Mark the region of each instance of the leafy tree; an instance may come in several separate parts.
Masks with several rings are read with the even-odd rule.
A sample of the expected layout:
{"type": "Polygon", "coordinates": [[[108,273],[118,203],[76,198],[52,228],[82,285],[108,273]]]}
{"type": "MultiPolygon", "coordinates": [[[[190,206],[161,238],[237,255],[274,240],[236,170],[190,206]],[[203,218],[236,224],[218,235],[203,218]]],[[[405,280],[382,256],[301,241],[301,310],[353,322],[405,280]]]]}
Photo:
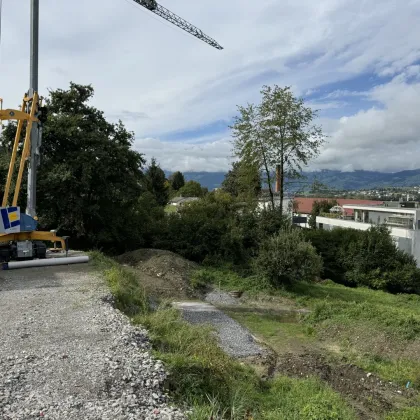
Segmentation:
{"type": "Polygon", "coordinates": [[[164,206],[168,203],[169,195],[168,187],[166,183],[166,179],[164,171],[160,167],[157,163],[155,158],[152,158],[151,163],[147,169],[145,174],[146,176],[146,180],[147,190],[151,192],[154,196],[156,201],[160,206],[164,206]]]}
{"type": "Polygon", "coordinates": [[[5,147],[0,147],[0,200],[4,199],[3,198],[5,182],[7,175],[8,165],[9,155],[5,147]]]}
{"type": "Polygon", "coordinates": [[[177,171],[170,176],[169,180],[174,191],[177,191],[182,188],[185,184],[185,179],[183,174],[179,171],[177,171]]]}
{"type": "Polygon", "coordinates": [[[420,271],[417,267],[414,257],[398,249],[394,242],[386,226],[372,226],[367,232],[351,229],[336,228],[330,231],[324,230],[303,230],[304,236],[310,241],[322,258],[324,263],[324,277],[349,286],[365,286],[375,289],[381,289],[396,292],[418,291],[420,287],[420,271]]]}
{"type": "Polygon", "coordinates": [[[389,228],[385,225],[373,226],[356,240],[350,243],[347,251],[343,258],[346,269],[346,278],[350,281],[357,284],[367,286],[376,289],[382,289],[395,292],[406,291],[409,289],[415,290],[420,287],[420,271],[417,267],[414,257],[398,249],[391,236],[389,228]]]}
{"type": "Polygon", "coordinates": [[[242,199],[254,199],[258,197],[261,191],[261,174],[258,166],[254,164],[249,164],[243,161],[239,161],[232,164],[232,168],[226,175],[221,188],[235,197],[239,197],[242,199]]]}
{"type": "Polygon", "coordinates": [[[322,258],[324,268],[323,277],[338,283],[350,286],[355,286],[358,284],[346,279],[346,272],[347,270],[345,261],[350,244],[356,242],[366,232],[353,229],[335,228],[333,230],[311,229],[303,229],[302,231],[306,239],[310,241],[322,258]]]}
{"type": "Polygon", "coordinates": [[[333,200],[326,199],[324,200],[319,200],[321,201],[316,200],[313,204],[311,213],[308,224],[312,229],[316,229],[316,217],[320,215],[322,213],[328,213],[332,207],[337,206],[338,202],[337,201],[333,199],[333,200]]]}
{"type": "Polygon", "coordinates": [[[295,97],[289,87],[281,88],[276,85],[274,87],[264,86],[261,92],[262,96],[261,103],[257,106],[250,104],[245,107],[238,107],[240,116],[236,117],[232,128],[234,151],[236,156],[249,162],[253,162],[265,172],[265,181],[269,188],[272,206],[274,210],[274,194],[272,190],[273,174],[278,169],[280,181],[280,214],[283,214],[283,204],[285,180],[299,177],[304,166],[308,164],[310,160],[318,155],[321,147],[325,140],[321,127],[314,125],[313,121],[318,114],[309,107],[305,107],[304,101],[295,97]]]}
{"type": "MultiPolygon", "coordinates": [[[[132,235],[132,225],[142,188],[144,159],[142,155],[131,148],[134,138],[133,133],[127,131],[121,122],[114,124],[107,122],[102,111],[88,104],[94,93],[93,87],[71,83],[68,90],[59,90],[50,91],[46,103],[49,113],[43,132],[42,157],[39,169],[37,196],[37,209],[41,227],[45,229],[59,229],[61,235],[67,234],[72,237],[71,241],[72,247],[103,247],[107,249],[124,248],[126,237],[132,235]]],[[[15,126],[4,132],[1,139],[2,147],[10,148],[15,132],[15,126]]]]}
{"type": "Polygon", "coordinates": [[[189,259],[199,262],[216,257],[220,257],[225,260],[237,260],[242,257],[241,253],[243,249],[241,236],[234,227],[236,210],[235,201],[229,194],[217,191],[209,194],[203,199],[181,208],[177,214],[168,215],[166,228],[162,233],[161,237],[155,245],[160,248],[168,249],[178,253],[189,259]]]}
{"type": "Polygon", "coordinates": [[[317,254],[315,249],[310,243],[306,241],[301,231],[297,229],[286,229],[264,240],[260,248],[258,256],[255,260],[255,265],[256,271],[269,280],[274,286],[278,286],[295,281],[306,280],[310,281],[315,279],[320,276],[322,268],[322,258],[317,254]]]}
{"type": "Polygon", "coordinates": [[[208,192],[207,188],[203,188],[199,182],[191,180],[186,183],[185,184],[178,192],[180,196],[185,197],[202,197],[208,192]]]}

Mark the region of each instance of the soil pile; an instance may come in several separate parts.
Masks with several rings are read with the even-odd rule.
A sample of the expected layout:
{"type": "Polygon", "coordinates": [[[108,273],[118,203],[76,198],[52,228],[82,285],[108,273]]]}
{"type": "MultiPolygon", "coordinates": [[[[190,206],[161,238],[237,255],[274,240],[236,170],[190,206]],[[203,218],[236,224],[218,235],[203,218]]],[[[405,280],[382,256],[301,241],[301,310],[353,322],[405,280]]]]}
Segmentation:
{"type": "Polygon", "coordinates": [[[199,298],[198,293],[190,285],[190,275],[199,267],[197,264],[187,260],[179,255],[169,251],[153,249],[141,249],[135,251],[129,252],[117,257],[117,261],[122,264],[131,267],[136,270],[139,279],[144,286],[147,292],[160,298],[180,299],[193,298],[199,298]]]}

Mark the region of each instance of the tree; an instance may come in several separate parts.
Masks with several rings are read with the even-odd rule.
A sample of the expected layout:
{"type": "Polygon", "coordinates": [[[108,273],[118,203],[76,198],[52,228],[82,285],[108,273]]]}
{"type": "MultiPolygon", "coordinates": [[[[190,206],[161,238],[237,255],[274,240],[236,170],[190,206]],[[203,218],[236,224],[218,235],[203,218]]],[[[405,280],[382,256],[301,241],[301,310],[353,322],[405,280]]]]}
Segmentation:
{"type": "Polygon", "coordinates": [[[325,140],[321,127],[314,125],[313,120],[317,117],[317,113],[309,107],[305,107],[304,101],[295,97],[289,87],[281,88],[276,85],[274,87],[264,86],[261,92],[262,96],[261,103],[257,106],[250,104],[245,107],[238,107],[240,115],[236,117],[232,126],[233,143],[235,155],[249,162],[253,162],[264,171],[265,181],[268,185],[273,209],[275,205],[272,188],[273,180],[273,174],[278,171],[280,186],[280,214],[283,214],[283,204],[285,180],[300,177],[303,168],[312,159],[318,155],[321,147],[325,140]]]}
{"type": "MultiPolygon", "coordinates": [[[[59,229],[59,234],[71,236],[71,246],[76,247],[103,247],[107,249],[124,247],[125,239],[132,231],[132,224],[144,180],[142,170],[144,163],[143,155],[131,149],[134,138],[134,134],[126,130],[122,123],[112,124],[105,120],[103,112],[90,105],[89,101],[94,95],[94,87],[71,83],[68,90],[61,89],[50,91],[46,103],[49,113],[43,129],[43,139],[37,189],[37,211],[42,229],[59,229]]],[[[1,138],[1,146],[9,151],[15,134],[16,126],[12,126],[8,131],[4,131],[1,138]]]]}
{"type": "Polygon", "coordinates": [[[309,220],[309,226],[313,229],[317,228],[316,227],[316,217],[320,215],[322,213],[328,213],[332,207],[337,206],[338,202],[336,200],[332,200],[324,199],[326,200],[315,201],[313,204],[311,214],[309,220]]]}
{"type": "Polygon", "coordinates": [[[203,188],[199,182],[191,180],[186,183],[185,184],[178,192],[180,196],[185,197],[202,197],[208,192],[207,188],[203,188]]]}
{"type": "Polygon", "coordinates": [[[177,191],[185,185],[185,179],[183,174],[179,171],[177,171],[171,175],[169,180],[174,191],[177,191]]]}
{"type": "Polygon", "coordinates": [[[235,197],[239,197],[242,199],[254,199],[258,197],[261,191],[261,174],[258,166],[254,164],[248,164],[243,161],[239,161],[232,164],[232,168],[226,175],[221,188],[235,197]]]}
{"type": "Polygon", "coordinates": [[[151,163],[146,172],[146,178],[147,190],[151,192],[154,196],[157,203],[161,206],[165,206],[168,202],[169,196],[169,192],[166,183],[166,179],[164,171],[160,167],[157,163],[155,158],[152,158],[151,163]]]}
{"type": "Polygon", "coordinates": [[[3,198],[4,191],[3,191],[6,179],[7,174],[8,166],[9,155],[5,147],[0,147],[0,200],[4,199],[3,198]]]}

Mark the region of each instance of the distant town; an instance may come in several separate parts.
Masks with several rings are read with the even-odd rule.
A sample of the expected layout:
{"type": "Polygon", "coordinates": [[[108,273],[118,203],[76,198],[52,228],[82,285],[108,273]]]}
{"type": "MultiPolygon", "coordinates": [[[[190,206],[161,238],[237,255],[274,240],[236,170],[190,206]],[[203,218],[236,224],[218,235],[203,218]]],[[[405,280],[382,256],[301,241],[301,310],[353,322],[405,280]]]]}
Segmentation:
{"type": "Polygon", "coordinates": [[[310,197],[315,196],[329,198],[345,198],[366,199],[382,201],[420,201],[420,185],[409,187],[392,187],[372,189],[354,190],[341,190],[325,188],[315,192],[304,193],[301,195],[310,197]]]}

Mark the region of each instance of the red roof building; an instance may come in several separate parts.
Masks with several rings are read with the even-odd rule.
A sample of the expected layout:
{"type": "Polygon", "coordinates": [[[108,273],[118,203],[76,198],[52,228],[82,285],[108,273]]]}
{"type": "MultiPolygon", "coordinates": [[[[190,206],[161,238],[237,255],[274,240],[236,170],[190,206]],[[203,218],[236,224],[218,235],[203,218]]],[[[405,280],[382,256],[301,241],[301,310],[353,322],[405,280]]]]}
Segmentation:
{"type": "MultiPolygon", "coordinates": [[[[352,199],[330,198],[317,198],[295,197],[294,201],[297,207],[296,213],[303,214],[310,214],[312,210],[313,204],[316,201],[329,200],[333,200],[337,201],[338,205],[342,206],[346,204],[362,205],[373,206],[378,205],[382,205],[385,203],[382,201],[369,200],[357,199],[352,199]]],[[[353,209],[344,209],[346,215],[353,215],[353,209]]]]}

